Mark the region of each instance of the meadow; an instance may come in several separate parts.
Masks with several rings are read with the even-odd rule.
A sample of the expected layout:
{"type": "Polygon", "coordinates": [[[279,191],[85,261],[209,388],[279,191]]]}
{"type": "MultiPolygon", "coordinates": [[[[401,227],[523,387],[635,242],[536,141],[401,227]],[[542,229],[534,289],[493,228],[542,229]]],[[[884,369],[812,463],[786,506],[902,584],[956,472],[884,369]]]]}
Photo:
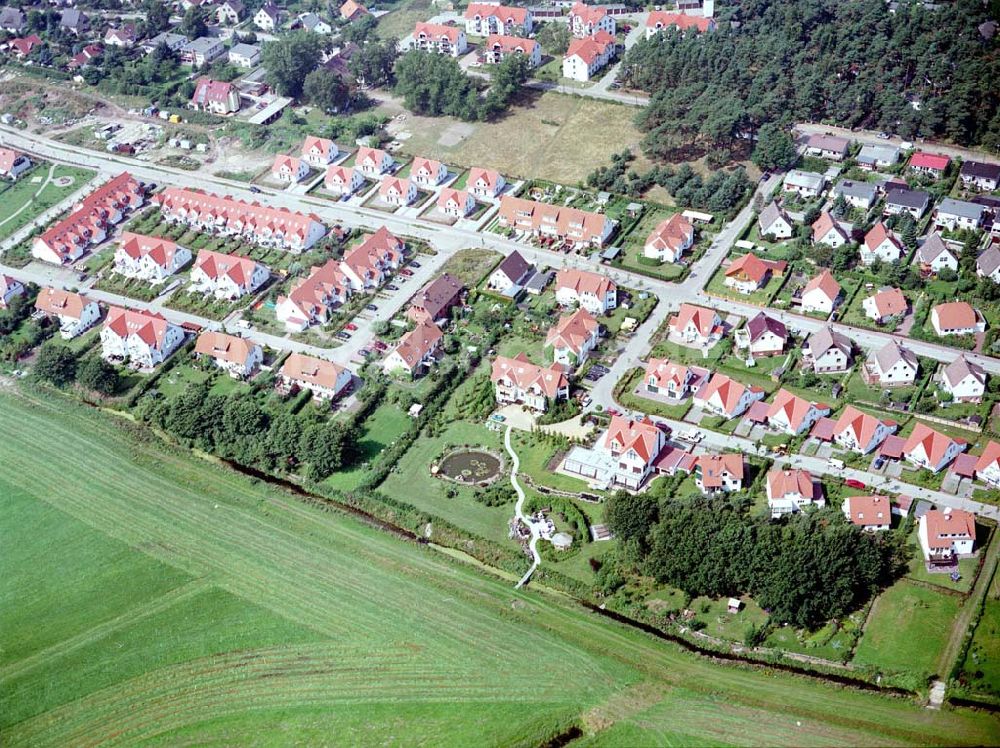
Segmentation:
{"type": "Polygon", "coordinates": [[[0,620],[5,642],[0,661],[0,728],[6,745],[328,742],[350,743],[535,745],[576,724],[590,745],[765,742],[773,745],[980,744],[996,740],[996,718],[961,710],[933,712],[902,699],[828,686],[811,679],[721,666],[585,611],[565,597],[521,589],[428,547],[398,539],[337,512],[325,512],[283,492],[167,446],[121,418],[72,403],[55,394],[0,392],[0,520],[3,530],[0,620]]]}
{"type": "Polygon", "coordinates": [[[5,183],[0,190],[0,239],[4,239],[14,234],[17,230],[30,223],[46,210],[83,188],[95,172],[88,169],[58,165],[53,168],[50,164],[42,163],[13,183],[5,183]],[[51,174],[52,181],[68,177],[68,183],[63,186],[48,180],[51,174]],[[40,178],[41,182],[33,182],[33,178],[40,178]]]}

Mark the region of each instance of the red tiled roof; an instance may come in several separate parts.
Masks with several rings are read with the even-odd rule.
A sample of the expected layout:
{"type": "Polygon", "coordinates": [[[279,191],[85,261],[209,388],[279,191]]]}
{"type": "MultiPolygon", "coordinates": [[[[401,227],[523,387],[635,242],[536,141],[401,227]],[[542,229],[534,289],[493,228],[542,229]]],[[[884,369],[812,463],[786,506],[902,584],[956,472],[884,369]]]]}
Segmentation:
{"type": "Polygon", "coordinates": [[[560,390],[568,386],[568,381],[562,367],[554,364],[544,368],[531,363],[523,352],[512,358],[499,356],[493,361],[491,373],[491,381],[496,383],[503,379],[509,380],[520,389],[524,390],[533,386],[538,388],[546,397],[554,398],[560,390]]]}
{"type": "Polygon", "coordinates": [[[346,369],[335,363],[303,354],[293,352],[286,359],[279,372],[290,379],[309,385],[314,385],[328,389],[334,389],[338,379],[346,369]]]}
{"type": "Polygon", "coordinates": [[[942,170],[946,169],[950,162],[950,158],[944,155],[927,153],[928,152],[917,152],[911,156],[909,163],[909,167],[942,170]]]}
{"type": "Polygon", "coordinates": [[[768,492],[771,497],[780,498],[792,494],[797,494],[809,499],[814,498],[815,490],[811,473],[805,470],[793,469],[778,469],[770,471],[767,475],[768,492]]]}
{"type": "Polygon", "coordinates": [[[693,240],[694,230],[693,224],[680,213],[676,213],[658,225],[647,238],[646,245],[651,245],[658,249],[669,249],[676,253],[693,240]]]}
{"type": "Polygon", "coordinates": [[[742,481],[744,477],[744,462],[742,454],[727,453],[716,455],[702,455],[697,458],[697,466],[701,468],[701,481],[703,486],[707,488],[718,488],[722,486],[722,478],[727,473],[733,477],[742,481]]]}
{"type": "Polygon", "coordinates": [[[600,326],[597,320],[583,308],[579,308],[570,314],[562,316],[555,325],[549,331],[546,338],[546,346],[551,345],[557,348],[569,348],[574,354],[579,355],[584,343],[590,339],[600,326]]]}
{"type": "Polygon", "coordinates": [[[623,453],[632,449],[648,466],[657,457],[660,440],[662,432],[648,417],[641,420],[635,420],[620,416],[613,416],[605,437],[605,446],[610,449],[611,442],[617,442],[620,446],[619,452],[623,453]]]}
{"type": "Polygon", "coordinates": [[[40,289],[35,302],[35,308],[42,312],[66,318],[80,319],[84,308],[94,302],[90,299],[79,294],[50,287],[40,289]]]}
{"type": "Polygon", "coordinates": [[[918,446],[922,446],[929,462],[933,465],[937,465],[955,440],[921,423],[917,423],[910,436],[906,441],[902,451],[906,454],[911,454],[918,446]]]}
{"type": "Polygon", "coordinates": [[[821,273],[810,280],[805,287],[803,291],[803,295],[813,290],[818,289],[824,293],[831,301],[836,299],[841,290],[841,286],[835,279],[829,269],[824,269],[821,273]]]}
{"type": "Polygon", "coordinates": [[[254,345],[245,339],[220,332],[206,331],[200,334],[196,342],[195,353],[205,355],[234,364],[245,364],[254,345]]]}
{"type": "Polygon", "coordinates": [[[871,495],[869,496],[852,496],[846,498],[848,520],[853,524],[862,527],[887,525],[891,524],[891,507],[889,499],[885,496],[871,495]]]}
{"type": "Polygon", "coordinates": [[[490,4],[486,3],[470,3],[464,14],[464,19],[473,20],[478,14],[481,18],[496,17],[504,24],[524,25],[527,19],[528,12],[526,8],[490,4]]]}
{"type": "Polygon", "coordinates": [[[113,306],[108,309],[104,327],[111,330],[123,339],[134,333],[148,345],[154,348],[162,346],[163,340],[169,327],[169,323],[162,315],[141,310],[126,309],[113,306]]]}
{"type": "Polygon", "coordinates": [[[863,447],[867,446],[882,422],[878,418],[863,412],[853,406],[848,405],[836,422],[834,429],[834,436],[849,430],[856,442],[863,447]]]}
{"type": "Polygon", "coordinates": [[[436,39],[443,38],[447,39],[452,43],[457,43],[462,30],[455,26],[425,22],[418,22],[415,26],[413,34],[416,37],[423,36],[436,39]]]}
{"type": "Polygon", "coordinates": [[[975,514],[959,509],[950,509],[945,511],[929,510],[922,518],[926,525],[926,531],[929,548],[937,550],[944,549],[951,549],[954,539],[970,539],[974,541],[976,537],[975,522],[975,514]]]}
{"type": "Polygon", "coordinates": [[[963,329],[975,327],[977,323],[977,316],[973,307],[966,302],[951,302],[936,305],[932,309],[932,314],[936,312],[941,328],[946,329],[963,329]]]}
{"type": "Polygon", "coordinates": [[[689,322],[693,322],[702,337],[709,337],[715,329],[715,319],[717,314],[714,310],[687,303],[682,303],[677,314],[671,321],[670,326],[677,331],[685,330],[689,322]]]}
{"type": "Polygon", "coordinates": [[[556,276],[555,289],[570,288],[578,294],[583,294],[587,293],[595,295],[600,299],[604,299],[607,293],[617,290],[617,286],[610,278],[597,273],[574,269],[560,270],[556,276]]]}
{"type": "Polygon", "coordinates": [[[714,25],[714,19],[664,11],[653,11],[649,13],[646,23],[647,28],[675,26],[682,30],[687,30],[693,28],[702,33],[711,29],[714,25]]]}
{"type": "Polygon", "coordinates": [[[503,196],[501,200],[499,216],[503,225],[524,229],[537,230],[544,226],[551,228],[560,236],[570,236],[577,241],[589,242],[604,237],[608,220],[606,216],[569,207],[548,204],[510,196],[503,196]]]}

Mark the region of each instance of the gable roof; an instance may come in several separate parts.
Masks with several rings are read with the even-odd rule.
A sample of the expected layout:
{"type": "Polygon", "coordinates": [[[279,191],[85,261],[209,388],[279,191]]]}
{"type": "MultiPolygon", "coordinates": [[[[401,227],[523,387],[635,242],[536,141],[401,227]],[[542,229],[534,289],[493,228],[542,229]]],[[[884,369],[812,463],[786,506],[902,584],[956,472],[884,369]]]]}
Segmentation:
{"type": "Polygon", "coordinates": [[[812,225],[812,238],[814,242],[821,242],[832,230],[836,233],[846,242],[850,238],[842,226],[835,220],[830,212],[824,210],[812,225]]]}
{"type": "Polygon", "coordinates": [[[456,26],[451,26],[444,24],[425,22],[416,22],[413,34],[416,37],[423,36],[436,39],[445,38],[454,44],[464,32],[456,26]]]}
{"type": "Polygon", "coordinates": [[[638,420],[629,419],[623,416],[612,416],[604,441],[605,447],[609,449],[612,441],[616,442],[621,445],[620,452],[624,453],[633,450],[648,466],[657,455],[662,432],[648,417],[638,420]]]}
{"type": "Polygon", "coordinates": [[[749,320],[746,325],[751,344],[759,339],[765,334],[769,332],[783,340],[787,339],[787,328],[783,323],[770,317],[762,311],[749,320]]]}
{"type": "Polygon", "coordinates": [[[975,467],[976,472],[984,471],[993,466],[1000,468],[1000,443],[990,439],[981,456],[979,457],[975,467]]]}
{"type": "Polygon", "coordinates": [[[303,143],[301,152],[302,156],[310,155],[314,150],[324,157],[328,157],[331,151],[337,149],[332,140],[310,135],[305,138],[303,143]]]}
{"type": "Polygon", "coordinates": [[[258,346],[245,339],[220,332],[212,331],[204,331],[198,337],[195,347],[195,354],[208,355],[220,360],[236,364],[246,364],[252,350],[258,346]]]}
{"type": "Polygon", "coordinates": [[[514,250],[502,260],[496,269],[502,272],[513,284],[523,279],[525,275],[533,269],[533,266],[523,258],[517,250],[514,250]]]}
{"type": "Polygon", "coordinates": [[[949,302],[936,305],[932,309],[932,314],[936,313],[941,327],[945,329],[958,329],[973,328],[977,323],[977,316],[973,307],[966,302],[949,302]]]}
{"type": "Polygon", "coordinates": [[[778,220],[783,220],[790,228],[793,224],[790,218],[781,207],[774,202],[770,202],[761,212],[758,219],[759,225],[765,229],[771,226],[778,220]]]}
{"type": "Polygon", "coordinates": [[[894,340],[891,340],[882,347],[871,353],[868,360],[875,362],[880,372],[884,373],[888,371],[894,366],[901,361],[905,363],[915,372],[918,367],[917,359],[914,353],[894,340]]]}
{"type": "Polygon", "coordinates": [[[557,322],[547,333],[545,345],[551,345],[557,348],[567,348],[578,356],[584,344],[599,330],[600,324],[589,312],[582,308],[578,308],[570,314],[561,316],[557,322]]]}
{"type": "Polygon", "coordinates": [[[394,350],[404,361],[412,371],[427,354],[431,352],[443,337],[439,328],[431,322],[424,320],[416,324],[415,328],[407,333],[402,337],[394,350]]]}
{"type": "Polygon", "coordinates": [[[120,245],[121,250],[130,257],[137,260],[144,256],[149,256],[159,267],[166,267],[170,265],[176,253],[178,245],[171,240],[124,231],[121,236],[120,245]]]}
{"type": "Polygon", "coordinates": [[[807,415],[814,409],[830,411],[827,405],[813,403],[792,393],[782,387],[776,394],[773,402],[767,413],[768,421],[779,415],[784,415],[786,421],[793,430],[797,431],[801,426],[807,415]]]}
{"type": "Polygon", "coordinates": [[[108,312],[104,326],[105,331],[109,329],[122,338],[126,338],[134,334],[149,346],[155,348],[161,348],[166,334],[171,325],[162,315],[142,310],[127,309],[114,306],[110,306],[108,312]]]}
{"type": "Polygon", "coordinates": [[[910,157],[909,167],[942,170],[946,169],[950,162],[950,158],[946,155],[927,153],[929,152],[917,152],[910,157]]]}
{"type": "Polygon", "coordinates": [[[425,311],[431,320],[437,319],[444,315],[465,287],[459,280],[445,272],[430,282],[419,292],[415,296],[411,303],[411,307],[419,308],[425,311]]]}
{"type": "MultiPolygon", "coordinates": [[[[953,251],[949,249],[938,232],[934,232],[929,234],[922,244],[918,247],[917,254],[920,261],[926,264],[932,264],[941,254],[946,253],[957,260],[953,251]]],[[[1000,250],[998,250],[998,256],[997,265],[1000,265],[1000,250]]]]}
{"type": "Polygon", "coordinates": [[[248,257],[228,254],[211,250],[201,249],[196,257],[193,269],[199,269],[208,277],[213,280],[217,280],[222,277],[228,277],[241,288],[249,285],[257,268],[262,266],[254,260],[248,257]]]}
{"type": "Polygon", "coordinates": [[[592,294],[603,300],[607,294],[617,290],[617,286],[611,279],[604,275],[592,272],[575,269],[559,270],[556,276],[556,289],[567,288],[574,290],[578,294],[592,294]]]}
{"type": "Polygon", "coordinates": [[[928,547],[935,550],[950,549],[955,539],[970,539],[974,541],[976,537],[975,522],[975,515],[964,510],[948,508],[943,511],[931,509],[921,519],[925,524],[928,547]]]}
{"type": "Polygon", "coordinates": [[[646,22],[646,28],[664,28],[672,26],[676,27],[683,31],[694,29],[702,33],[710,30],[715,26],[714,19],[696,16],[691,16],[681,13],[674,13],[666,11],[654,10],[649,13],[646,22]]]}
{"type": "Polygon", "coordinates": [[[979,255],[976,261],[977,271],[984,276],[991,276],[1000,266],[1000,247],[992,243],[986,251],[979,255]]]}
{"type": "Polygon", "coordinates": [[[879,221],[866,233],[864,241],[869,250],[873,252],[887,240],[896,248],[898,252],[902,253],[903,249],[902,245],[895,236],[882,221],[879,221]]]}
{"type": "Polygon", "coordinates": [[[838,153],[845,154],[849,148],[850,142],[848,139],[828,134],[817,133],[810,136],[807,141],[807,147],[827,151],[833,151],[838,153]]]}
{"type": "MultiPolygon", "coordinates": [[[[697,399],[707,402],[717,395],[722,405],[723,413],[732,414],[749,388],[725,375],[716,372],[706,383],[701,386],[695,395],[697,399]]],[[[759,387],[750,387],[749,392],[764,392],[759,387]]]]}
{"type": "Polygon", "coordinates": [[[960,173],[963,177],[978,178],[997,181],[1000,181],[1000,164],[979,162],[967,160],[963,161],[960,173]]]}
{"type": "Polygon", "coordinates": [[[908,307],[908,303],[906,298],[900,289],[896,288],[881,289],[870,297],[873,301],[877,315],[881,318],[892,316],[905,313],[908,307]]]}
{"type": "Polygon", "coordinates": [[[853,496],[845,498],[845,503],[847,519],[853,524],[862,527],[887,525],[891,524],[891,508],[889,498],[882,496],[871,495],[867,496],[853,496]]]}
{"type": "Polygon", "coordinates": [[[495,383],[503,379],[508,379],[521,390],[535,387],[547,397],[554,398],[560,390],[568,387],[569,382],[561,366],[554,364],[544,368],[531,363],[523,352],[512,358],[499,356],[493,361],[491,372],[491,381],[495,383]]]}
{"type": "Polygon", "coordinates": [[[39,311],[58,316],[79,320],[82,315],[84,308],[95,302],[91,299],[80,294],[50,287],[46,287],[40,290],[36,298],[35,309],[39,311]]]}
{"type": "Polygon", "coordinates": [[[304,354],[293,352],[287,357],[280,370],[280,374],[294,381],[329,389],[335,389],[337,381],[346,369],[336,363],[304,354]]]}
{"type": "Polygon", "coordinates": [[[743,455],[739,453],[725,453],[716,455],[702,455],[696,458],[696,467],[700,468],[700,477],[702,485],[706,488],[722,488],[722,479],[727,474],[740,481],[744,480],[745,470],[743,455]]]}
{"type": "Polygon", "coordinates": [[[907,439],[903,448],[904,454],[909,454],[919,447],[923,448],[925,454],[931,464],[937,465],[953,443],[961,443],[929,427],[921,422],[917,422],[911,434],[907,439]]]}
{"type": "Polygon", "coordinates": [[[824,326],[810,335],[808,339],[809,350],[814,360],[818,359],[834,348],[842,351],[845,355],[850,356],[852,349],[852,341],[844,335],[834,330],[829,326],[824,326]]]}
{"type": "Polygon", "coordinates": [[[759,285],[769,273],[783,274],[788,262],[782,261],[770,261],[761,259],[751,252],[747,253],[733,261],[725,271],[726,278],[743,273],[750,280],[759,285]]]}
{"type": "Polygon", "coordinates": [[[715,310],[687,303],[682,303],[677,314],[671,322],[671,327],[678,331],[684,330],[689,323],[693,323],[701,337],[709,337],[714,331],[716,326],[715,321],[718,315],[715,310]]]}
{"type": "Polygon", "coordinates": [[[603,42],[592,36],[574,39],[570,43],[564,56],[566,59],[577,55],[589,66],[606,51],[609,42],[603,42]]]}
{"type": "Polygon", "coordinates": [[[968,360],[964,354],[943,368],[942,375],[947,382],[949,386],[954,387],[970,376],[983,385],[986,380],[986,373],[984,368],[975,363],[968,360]]]}
{"type": "Polygon", "coordinates": [[[502,24],[525,25],[529,12],[527,8],[487,3],[470,3],[466,9],[463,17],[468,20],[474,20],[477,15],[481,18],[496,17],[502,24]]]}
{"type": "Polygon", "coordinates": [[[887,421],[881,421],[877,418],[856,408],[852,405],[848,405],[836,422],[833,432],[835,436],[847,431],[852,434],[856,443],[862,446],[868,446],[880,425],[895,426],[895,422],[887,421]]]}
{"type": "Polygon", "coordinates": [[[527,39],[522,37],[496,34],[490,34],[485,43],[486,48],[492,50],[498,50],[505,53],[510,53],[521,52],[530,56],[539,45],[535,40],[527,39]]]}
{"type": "Polygon", "coordinates": [[[502,177],[498,171],[479,167],[471,167],[469,173],[467,184],[474,186],[481,180],[492,190],[496,190],[496,186],[502,177]]]}
{"type": "Polygon", "coordinates": [[[694,227],[692,223],[680,213],[676,213],[669,218],[659,223],[650,234],[646,241],[646,246],[652,246],[658,249],[669,249],[676,253],[693,240],[694,227]]]}
{"type": "Polygon", "coordinates": [[[799,495],[807,499],[814,499],[816,491],[811,473],[805,470],[795,469],[777,469],[769,471],[767,475],[768,495],[774,498],[780,498],[790,495],[799,495]]]}

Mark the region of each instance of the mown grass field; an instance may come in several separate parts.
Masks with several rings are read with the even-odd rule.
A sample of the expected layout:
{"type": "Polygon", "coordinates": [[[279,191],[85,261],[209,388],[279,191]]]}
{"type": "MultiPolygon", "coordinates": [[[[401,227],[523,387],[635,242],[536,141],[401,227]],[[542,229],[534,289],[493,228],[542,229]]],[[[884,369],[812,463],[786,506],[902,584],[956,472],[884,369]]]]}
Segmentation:
{"type": "Polygon", "coordinates": [[[162,445],[126,422],[53,396],[15,395],[0,391],[0,519],[3,529],[0,622],[5,635],[0,670],[0,725],[5,745],[300,743],[478,745],[538,744],[573,723],[582,725],[588,742],[598,745],[765,743],[776,745],[984,744],[996,739],[996,719],[970,711],[928,711],[904,700],[833,688],[808,679],[721,667],[630,629],[611,624],[564,599],[520,589],[425,547],[405,542],[336,513],[325,513],[281,492],[162,445]]]}
{"type": "Polygon", "coordinates": [[[43,212],[84,187],[89,179],[94,175],[94,170],[59,165],[52,169],[50,164],[42,163],[33,169],[30,173],[22,175],[16,182],[8,183],[5,189],[0,190],[0,239],[5,239],[22,227],[30,223],[43,212]],[[69,178],[69,183],[64,186],[58,185],[53,181],[61,178],[69,178]],[[51,170],[52,181],[46,182],[51,170]],[[41,182],[33,182],[32,178],[40,178],[41,182]]]}

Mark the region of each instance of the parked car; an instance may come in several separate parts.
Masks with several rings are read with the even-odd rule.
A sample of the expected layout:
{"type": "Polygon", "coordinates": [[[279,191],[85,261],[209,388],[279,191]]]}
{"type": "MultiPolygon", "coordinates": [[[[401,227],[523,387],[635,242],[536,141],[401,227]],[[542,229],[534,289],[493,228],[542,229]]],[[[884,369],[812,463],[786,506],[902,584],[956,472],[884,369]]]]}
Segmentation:
{"type": "Polygon", "coordinates": [[[261,193],[261,189],[255,185],[250,185],[248,190],[252,193],[257,194],[261,193]]]}
{"type": "Polygon", "coordinates": [[[371,311],[373,312],[378,310],[378,309],[377,305],[373,304],[367,304],[365,308],[366,310],[371,311]]]}
{"type": "Polygon", "coordinates": [[[402,275],[409,277],[413,275],[412,271],[407,268],[404,268],[399,271],[402,275]]]}
{"type": "Polygon", "coordinates": [[[413,261],[410,263],[412,268],[419,268],[421,267],[420,263],[416,261],[413,261]]]}
{"type": "Polygon", "coordinates": [[[855,479],[847,479],[844,484],[849,487],[861,490],[865,489],[867,487],[865,483],[855,479]]]}
{"type": "Polygon", "coordinates": [[[335,337],[341,340],[345,341],[350,339],[350,334],[344,331],[339,331],[341,332],[336,333],[335,337]]]}
{"type": "Polygon", "coordinates": [[[391,291],[395,291],[399,290],[397,285],[392,284],[388,284],[390,285],[387,285],[387,290],[391,291]]]}
{"type": "Polygon", "coordinates": [[[352,323],[349,323],[345,325],[345,330],[352,331],[352,332],[357,330],[358,329],[356,324],[352,323]]]}

